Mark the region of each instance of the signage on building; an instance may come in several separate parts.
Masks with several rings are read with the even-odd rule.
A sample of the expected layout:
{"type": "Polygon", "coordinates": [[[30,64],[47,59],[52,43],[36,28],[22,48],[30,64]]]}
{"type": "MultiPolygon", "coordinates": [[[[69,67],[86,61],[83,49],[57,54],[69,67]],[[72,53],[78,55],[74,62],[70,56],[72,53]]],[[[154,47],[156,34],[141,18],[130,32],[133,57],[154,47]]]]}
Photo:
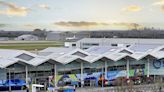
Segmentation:
{"type": "Polygon", "coordinates": [[[161,69],[159,68],[164,67],[164,61],[159,60],[155,60],[154,62],[153,60],[153,67],[156,69],[161,69]]]}
{"type": "MultiPolygon", "coordinates": [[[[58,75],[56,76],[57,78],[56,77],[57,81],[57,85],[62,85],[62,82],[70,82],[72,84],[78,84],[79,81],[80,83],[81,75],[82,74],[67,74],[63,75],[58,75]]],[[[92,73],[84,73],[83,76],[84,81],[89,80],[94,80],[96,81],[96,85],[98,85],[98,81],[102,79],[102,78],[105,73],[102,74],[102,72],[94,72],[92,73]]],[[[107,80],[111,80],[121,77],[125,77],[127,76],[127,72],[126,70],[123,70],[119,71],[108,71],[107,74],[107,80]]],[[[147,69],[131,69],[133,70],[129,70],[129,73],[130,77],[137,76],[141,76],[147,74],[146,72],[145,74],[146,70],[147,69]]],[[[54,78],[55,80],[54,76],[49,76],[49,86],[54,86],[54,78]]]]}
{"type": "Polygon", "coordinates": [[[150,63],[150,69],[149,72],[150,70],[150,75],[164,75],[164,60],[155,60],[151,62],[150,63]]]}

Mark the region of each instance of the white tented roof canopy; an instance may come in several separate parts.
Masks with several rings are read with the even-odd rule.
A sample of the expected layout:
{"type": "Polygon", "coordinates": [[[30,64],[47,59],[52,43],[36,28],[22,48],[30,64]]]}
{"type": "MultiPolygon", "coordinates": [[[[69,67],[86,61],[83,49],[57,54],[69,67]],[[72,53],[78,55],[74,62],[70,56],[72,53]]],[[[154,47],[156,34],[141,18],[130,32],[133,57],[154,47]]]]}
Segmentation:
{"type": "Polygon", "coordinates": [[[67,64],[71,62],[73,62],[80,59],[82,63],[82,61],[84,61],[90,63],[96,62],[97,61],[103,58],[107,58],[108,59],[116,62],[126,57],[129,57],[138,60],[142,59],[147,56],[150,55],[158,59],[160,59],[164,58],[164,46],[162,45],[141,44],[140,44],[135,44],[129,47],[114,47],[108,46],[110,47],[104,46],[106,47],[100,46],[95,46],[90,48],[86,50],[84,50],[76,48],[55,47],[50,47],[43,50],[36,52],[38,53],[33,53],[28,51],[22,50],[16,50],[4,49],[0,49],[0,68],[4,68],[9,66],[18,62],[21,62],[25,64],[34,66],[38,66],[50,60],[54,61],[54,63],[57,62],[63,64],[67,64]]]}

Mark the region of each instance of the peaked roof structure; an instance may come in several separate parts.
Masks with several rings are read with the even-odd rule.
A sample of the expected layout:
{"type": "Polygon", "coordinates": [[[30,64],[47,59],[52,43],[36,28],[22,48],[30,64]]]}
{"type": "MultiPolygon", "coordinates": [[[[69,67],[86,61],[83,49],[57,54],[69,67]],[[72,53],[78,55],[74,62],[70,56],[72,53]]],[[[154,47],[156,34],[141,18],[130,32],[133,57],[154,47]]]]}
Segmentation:
{"type": "Polygon", "coordinates": [[[80,59],[82,61],[89,62],[87,63],[92,63],[97,61],[103,58],[107,58],[108,59],[116,62],[124,58],[128,57],[132,58],[136,60],[140,60],[149,55],[156,58],[156,59],[160,59],[164,58],[164,46],[160,45],[142,44],[137,44],[129,47],[107,47],[95,46],[90,48],[86,50],[84,50],[76,48],[72,48],[56,47],[50,47],[36,53],[35,54],[28,51],[22,50],[14,50],[4,49],[0,49],[0,68],[5,68],[13,64],[17,63],[21,63],[34,66],[38,66],[46,62],[50,62],[49,61],[56,63],[57,62],[63,64],[67,64],[75,61],[80,59]]]}

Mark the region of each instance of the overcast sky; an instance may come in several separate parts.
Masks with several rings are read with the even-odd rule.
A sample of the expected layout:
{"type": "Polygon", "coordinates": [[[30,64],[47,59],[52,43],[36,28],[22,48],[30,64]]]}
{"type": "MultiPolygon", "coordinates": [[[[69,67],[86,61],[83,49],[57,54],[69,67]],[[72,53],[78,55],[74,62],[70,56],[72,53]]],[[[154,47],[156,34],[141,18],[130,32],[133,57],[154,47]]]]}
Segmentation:
{"type": "Polygon", "coordinates": [[[129,29],[133,27],[136,25],[139,27],[151,27],[164,29],[164,0],[0,0],[0,29],[3,30],[32,30],[36,28],[40,28],[43,29],[45,28],[49,30],[81,30],[85,29],[89,30],[108,29],[129,29]]]}

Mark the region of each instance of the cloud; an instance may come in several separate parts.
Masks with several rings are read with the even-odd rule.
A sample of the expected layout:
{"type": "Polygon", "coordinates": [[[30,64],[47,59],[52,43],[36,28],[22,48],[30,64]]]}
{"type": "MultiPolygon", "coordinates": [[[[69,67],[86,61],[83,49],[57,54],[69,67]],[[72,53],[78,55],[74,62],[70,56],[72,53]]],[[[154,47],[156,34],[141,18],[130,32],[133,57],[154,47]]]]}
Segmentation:
{"type": "Polygon", "coordinates": [[[21,7],[16,5],[17,4],[6,2],[0,1],[0,5],[7,7],[5,10],[0,10],[0,14],[10,15],[15,16],[26,16],[28,13],[30,9],[29,9],[25,7],[21,7]]]}
{"type": "Polygon", "coordinates": [[[129,6],[125,8],[122,9],[123,11],[128,12],[138,12],[142,10],[143,9],[139,6],[135,5],[130,5],[132,6],[129,6]]]}
{"type": "Polygon", "coordinates": [[[124,26],[128,28],[129,29],[142,29],[144,27],[142,25],[135,23],[112,23],[115,25],[120,26],[124,26]]]}
{"type": "Polygon", "coordinates": [[[61,22],[56,22],[53,24],[64,28],[76,28],[83,29],[87,28],[86,29],[91,28],[95,29],[93,28],[109,28],[113,27],[117,28],[122,27],[129,29],[143,28],[143,26],[136,23],[104,23],[100,22],[102,23],[96,22],[92,22],[82,21],[78,22],[70,21],[59,21],[61,22]]]}
{"type": "Polygon", "coordinates": [[[164,12],[164,0],[160,0],[155,2],[151,5],[155,6],[159,6],[160,7],[160,11],[163,12],[164,12]]]}
{"type": "Polygon", "coordinates": [[[89,27],[103,25],[109,25],[105,23],[89,22],[84,21],[76,22],[70,21],[66,22],[62,21],[60,22],[53,23],[55,24],[55,25],[69,27],[89,27]]]}
{"type": "Polygon", "coordinates": [[[33,28],[36,27],[32,24],[24,24],[25,27],[29,28],[33,28]]]}
{"type": "Polygon", "coordinates": [[[155,2],[151,5],[159,6],[164,5],[164,0],[160,0],[155,2]]]}
{"type": "Polygon", "coordinates": [[[44,4],[39,4],[38,7],[41,8],[46,9],[50,9],[50,7],[48,5],[44,4]]]}
{"type": "Polygon", "coordinates": [[[164,5],[160,7],[161,12],[164,12],[164,5]]]}

